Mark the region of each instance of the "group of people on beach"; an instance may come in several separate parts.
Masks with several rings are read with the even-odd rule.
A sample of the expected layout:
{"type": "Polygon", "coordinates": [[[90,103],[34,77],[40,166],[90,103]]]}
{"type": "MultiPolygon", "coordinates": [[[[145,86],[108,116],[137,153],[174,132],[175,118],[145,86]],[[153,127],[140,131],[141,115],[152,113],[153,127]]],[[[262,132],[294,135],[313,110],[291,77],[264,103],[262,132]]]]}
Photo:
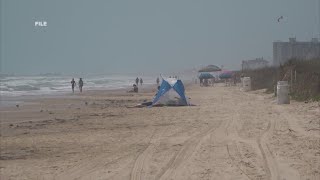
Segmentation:
{"type": "Polygon", "coordinates": [[[169,78],[173,78],[178,79],[178,76],[169,76],[169,78]]]}
{"type": "MultiPolygon", "coordinates": [[[[230,78],[220,79],[217,80],[215,77],[208,79],[203,78],[199,78],[200,84],[200,86],[204,86],[205,87],[210,86],[214,86],[214,83],[217,82],[225,82],[225,86],[232,86],[232,85],[234,86],[238,83],[236,82],[240,82],[240,78],[243,77],[243,73],[241,76],[239,76],[235,74],[233,74],[230,78]]],[[[195,80],[195,84],[197,84],[197,78],[193,79],[195,80]]]]}
{"type": "Polygon", "coordinates": [[[137,94],[138,90],[138,88],[139,82],[141,87],[143,84],[143,79],[138,77],[137,77],[135,81],[135,84],[133,84],[133,89],[128,92],[136,92],[137,94]]]}
{"type": "Polygon", "coordinates": [[[140,80],[138,76],[135,81],[135,84],[133,84],[133,89],[128,91],[129,92],[136,92],[137,94],[138,91],[138,87],[140,81],[140,83],[141,87],[143,83],[143,79],[141,77],[140,80]]]}
{"type": "MultiPolygon", "coordinates": [[[[143,83],[143,79],[138,77],[137,77],[135,81],[136,84],[133,84],[133,89],[129,91],[132,92],[138,92],[138,86],[140,82],[141,87],[143,83]]],[[[82,89],[84,84],[82,78],[80,78],[78,82],[78,84],[80,92],[82,92],[82,89]]],[[[74,89],[76,86],[76,82],[73,77],[71,81],[72,92],[74,93],[74,89]]],[[[156,81],[158,89],[159,89],[159,85],[160,81],[159,77],[157,77],[156,81]]]]}
{"type": "Polygon", "coordinates": [[[139,80],[138,76],[135,81],[137,86],[139,85],[139,81],[140,83],[141,87],[143,83],[143,79],[141,77],[139,80]]]}
{"type": "Polygon", "coordinates": [[[209,79],[204,79],[200,78],[200,86],[206,86],[204,87],[209,86],[214,86],[215,80],[215,78],[209,79]]]}
{"type": "MultiPolygon", "coordinates": [[[[82,78],[80,78],[78,82],[78,84],[80,92],[82,92],[83,84],[84,84],[82,78]]],[[[71,83],[72,88],[72,92],[74,93],[74,89],[76,85],[76,83],[73,77],[71,83]]]]}
{"type": "MultiPolygon", "coordinates": [[[[132,89],[127,92],[136,92],[137,94],[138,90],[138,88],[139,82],[141,87],[143,83],[143,79],[138,77],[137,77],[135,81],[135,84],[133,84],[133,89],[132,89]]],[[[157,88],[159,91],[160,85],[159,87],[160,81],[159,77],[158,76],[156,80],[157,88]]]]}

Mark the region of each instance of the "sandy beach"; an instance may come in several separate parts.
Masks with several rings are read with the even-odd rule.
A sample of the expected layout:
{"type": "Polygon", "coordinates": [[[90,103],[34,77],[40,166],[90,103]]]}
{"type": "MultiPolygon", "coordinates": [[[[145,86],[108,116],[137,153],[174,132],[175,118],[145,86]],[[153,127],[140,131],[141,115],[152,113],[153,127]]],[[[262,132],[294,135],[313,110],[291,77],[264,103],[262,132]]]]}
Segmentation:
{"type": "Polygon", "coordinates": [[[52,98],[30,99],[24,104],[19,107],[7,107],[1,108],[1,152],[0,161],[1,179],[117,179],[121,180],[182,179],[263,179],[286,180],[303,179],[316,180],[320,179],[320,110],[319,103],[313,102],[306,103],[293,101],[288,105],[277,105],[272,94],[266,94],[262,91],[241,92],[238,87],[226,87],[219,83],[216,87],[199,87],[195,85],[187,86],[186,92],[196,106],[178,107],[126,108],[152,98],[155,93],[150,89],[137,94],[120,91],[92,91],[81,94],[52,98]]]}

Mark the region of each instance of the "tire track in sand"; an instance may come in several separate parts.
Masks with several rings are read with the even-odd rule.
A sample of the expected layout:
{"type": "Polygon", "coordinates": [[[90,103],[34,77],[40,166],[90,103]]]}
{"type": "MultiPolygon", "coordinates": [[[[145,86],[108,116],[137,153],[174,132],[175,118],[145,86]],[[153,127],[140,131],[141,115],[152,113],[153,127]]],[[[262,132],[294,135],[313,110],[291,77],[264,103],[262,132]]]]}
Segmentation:
{"type": "Polygon", "coordinates": [[[226,121],[221,121],[219,125],[217,126],[213,126],[187,140],[181,148],[170,160],[165,167],[161,169],[161,170],[157,175],[155,179],[169,179],[169,178],[174,176],[175,171],[182,163],[183,162],[189,159],[195,150],[199,145],[201,141],[201,139],[213,132],[219,128],[223,127],[226,128],[222,123],[227,124],[229,123],[226,121]]]}
{"type": "Polygon", "coordinates": [[[149,144],[149,146],[140,154],[136,160],[132,169],[131,176],[130,180],[139,180],[143,179],[143,169],[146,159],[149,159],[153,150],[155,145],[153,144],[149,144]]]}
{"type": "MultiPolygon", "coordinates": [[[[268,138],[274,130],[275,123],[273,117],[268,116],[270,117],[263,118],[267,120],[268,120],[268,124],[266,130],[264,130],[262,134],[256,139],[256,143],[261,154],[263,159],[263,164],[265,168],[267,177],[269,179],[276,180],[280,179],[277,162],[276,162],[272,153],[268,147],[267,144],[267,140],[268,138]]],[[[245,97],[248,97],[252,99],[255,99],[255,101],[260,100],[258,101],[264,100],[263,96],[259,95],[244,93],[245,97]]],[[[271,105],[269,104],[266,106],[268,107],[255,108],[255,112],[259,114],[258,110],[262,111],[261,113],[267,109],[273,110],[269,107],[271,105]]],[[[238,118],[242,118],[240,116],[240,110],[239,108],[243,106],[238,105],[236,109],[235,107],[235,114],[238,118]]],[[[239,137],[238,132],[235,128],[234,131],[238,137],[239,137]]],[[[231,157],[229,150],[229,145],[227,146],[229,155],[231,157]]],[[[249,179],[251,178],[245,173],[249,179]]],[[[239,166],[238,168],[242,171],[242,170],[239,166]]]]}
{"type": "Polygon", "coordinates": [[[137,158],[134,163],[134,165],[131,172],[130,179],[133,180],[139,180],[143,179],[143,174],[142,174],[143,169],[146,159],[150,159],[151,153],[153,151],[154,147],[158,145],[159,144],[159,140],[157,144],[157,142],[155,138],[154,137],[156,133],[156,130],[154,130],[152,136],[150,137],[149,144],[146,148],[137,158]]]}
{"type": "MultiPolygon", "coordinates": [[[[154,131],[154,133],[150,139],[149,145],[148,146],[137,158],[132,169],[130,177],[131,180],[139,180],[144,179],[144,174],[143,169],[148,163],[148,161],[150,161],[152,154],[157,146],[159,146],[161,141],[160,140],[161,136],[162,137],[169,127],[166,128],[160,131],[160,133],[156,134],[154,131]]],[[[165,172],[169,167],[169,165],[174,163],[175,156],[176,158],[178,154],[183,154],[185,153],[180,153],[184,146],[185,148],[186,144],[186,143],[184,143],[185,145],[182,147],[178,153],[176,153],[174,157],[170,159],[169,163],[164,167],[166,168],[162,168],[160,172],[155,178],[155,179],[159,179],[165,172]]],[[[194,137],[187,140],[188,147],[194,143],[194,141],[191,142],[190,140],[196,138],[194,137]]],[[[205,131],[206,132],[211,131],[212,127],[205,131]]],[[[200,134],[196,136],[200,136],[202,134],[200,134]]]]}
{"type": "Polygon", "coordinates": [[[280,179],[279,175],[277,162],[274,159],[272,153],[269,149],[266,142],[268,137],[271,132],[273,132],[274,126],[275,124],[273,119],[269,121],[267,129],[264,132],[258,139],[257,141],[258,145],[263,157],[264,161],[264,165],[266,169],[267,173],[269,179],[274,180],[278,180],[280,179]]]}
{"type": "MultiPolygon", "coordinates": [[[[232,156],[230,152],[230,146],[228,143],[226,146],[228,154],[230,158],[240,172],[242,172],[248,179],[252,180],[254,179],[250,177],[249,174],[248,174],[242,169],[238,163],[236,163],[236,161],[235,157],[232,156]]],[[[239,154],[240,152],[237,146],[236,142],[234,142],[233,146],[235,147],[235,151],[239,154]]]]}
{"type": "MultiPolygon", "coordinates": [[[[268,179],[273,180],[279,180],[280,178],[278,170],[278,165],[272,153],[269,149],[267,145],[267,141],[269,136],[274,132],[275,122],[273,117],[269,115],[265,118],[264,119],[268,120],[268,125],[266,130],[258,137],[257,142],[258,146],[263,158],[264,164],[265,169],[266,167],[266,171],[268,179]]],[[[261,114],[267,109],[271,111],[273,110],[269,101],[265,107],[256,108],[255,107],[256,113],[259,109],[261,114]]],[[[246,94],[250,97],[256,98],[255,99],[255,101],[264,101],[264,97],[260,95],[254,94],[246,94]]]]}

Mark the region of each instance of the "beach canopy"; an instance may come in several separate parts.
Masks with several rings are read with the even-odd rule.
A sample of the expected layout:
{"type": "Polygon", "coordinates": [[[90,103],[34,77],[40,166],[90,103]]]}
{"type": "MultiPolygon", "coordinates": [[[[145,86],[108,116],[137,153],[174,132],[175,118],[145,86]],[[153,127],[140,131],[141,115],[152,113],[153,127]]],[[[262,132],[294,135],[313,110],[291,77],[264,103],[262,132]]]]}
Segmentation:
{"type": "Polygon", "coordinates": [[[215,77],[211,74],[207,72],[203,73],[202,72],[199,76],[199,79],[211,79],[215,77]]]}
{"type": "Polygon", "coordinates": [[[185,106],[189,105],[185,93],[184,85],[183,85],[182,81],[174,78],[168,78],[167,80],[163,79],[159,89],[152,103],[152,106],[157,105],[177,106],[185,106]]]}
{"type": "Polygon", "coordinates": [[[220,70],[222,69],[217,66],[213,65],[209,65],[199,70],[198,72],[211,72],[222,71],[220,70]]]}
{"type": "Polygon", "coordinates": [[[220,80],[221,79],[227,79],[232,77],[234,73],[233,71],[226,71],[228,70],[224,71],[219,75],[220,80]]]}

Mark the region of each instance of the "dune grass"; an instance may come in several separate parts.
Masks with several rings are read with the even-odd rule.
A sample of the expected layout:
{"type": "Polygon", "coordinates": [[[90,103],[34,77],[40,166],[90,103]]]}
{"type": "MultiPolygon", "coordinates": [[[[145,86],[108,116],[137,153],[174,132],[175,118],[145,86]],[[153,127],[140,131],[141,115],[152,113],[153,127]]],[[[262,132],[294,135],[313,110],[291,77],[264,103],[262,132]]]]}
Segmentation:
{"type": "Polygon", "coordinates": [[[301,101],[311,100],[320,101],[320,58],[317,59],[307,60],[292,59],[285,64],[279,67],[269,67],[253,70],[246,70],[242,72],[245,76],[251,77],[252,85],[252,90],[263,89],[267,89],[267,92],[274,93],[277,82],[281,80],[288,81],[290,85],[290,94],[293,99],[301,101]]]}

